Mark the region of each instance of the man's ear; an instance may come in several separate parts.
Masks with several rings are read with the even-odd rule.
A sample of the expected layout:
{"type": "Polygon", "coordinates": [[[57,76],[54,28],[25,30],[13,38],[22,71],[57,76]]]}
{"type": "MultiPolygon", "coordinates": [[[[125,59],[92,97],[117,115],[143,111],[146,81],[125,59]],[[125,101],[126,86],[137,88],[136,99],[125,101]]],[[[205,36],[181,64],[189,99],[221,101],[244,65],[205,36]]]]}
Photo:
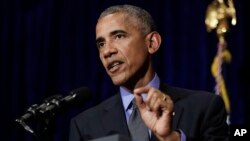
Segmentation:
{"type": "Polygon", "coordinates": [[[161,44],[161,37],[159,33],[155,31],[154,31],[150,33],[149,33],[146,38],[147,38],[148,46],[148,51],[150,54],[154,54],[159,48],[161,44]]]}

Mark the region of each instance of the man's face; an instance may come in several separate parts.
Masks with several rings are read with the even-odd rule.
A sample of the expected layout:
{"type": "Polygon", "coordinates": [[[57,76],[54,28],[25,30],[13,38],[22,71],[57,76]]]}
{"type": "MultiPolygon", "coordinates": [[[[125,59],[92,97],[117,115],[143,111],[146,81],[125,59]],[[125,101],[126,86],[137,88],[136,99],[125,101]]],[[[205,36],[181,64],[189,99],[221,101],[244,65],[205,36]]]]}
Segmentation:
{"type": "Polygon", "coordinates": [[[137,26],[139,26],[132,19],[125,15],[121,13],[114,13],[116,14],[111,14],[104,17],[99,20],[96,26],[96,41],[99,52],[99,56],[103,65],[104,65],[106,71],[112,80],[115,85],[124,85],[128,84],[131,80],[136,81],[138,80],[133,80],[133,77],[137,75],[138,73],[147,71],[148,67],[145,67],[145,65],[149,59],[149,54],[147,49],[146,40],[146,36],[142,34],[142,33],[137,26]],[[147,70],[141,70],[145,68],[147,70]]]}

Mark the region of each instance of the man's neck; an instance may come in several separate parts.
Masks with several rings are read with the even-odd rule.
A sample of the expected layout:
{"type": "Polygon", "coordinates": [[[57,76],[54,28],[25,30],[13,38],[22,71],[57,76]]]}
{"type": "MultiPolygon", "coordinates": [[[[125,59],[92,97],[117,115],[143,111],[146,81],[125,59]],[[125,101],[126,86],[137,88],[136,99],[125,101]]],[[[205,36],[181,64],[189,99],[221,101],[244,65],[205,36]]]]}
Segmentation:
{"type": "Polygon", "coordinates": [[[145,76],[137,81],[136,80],[133,84],[130,80],[130,83],[127,85],[121,86],[124,88],[128,91],[131,91],[129,92],[133,93],[133,90],[137,88],[143,87],[149,84],[150,81],[152,81],[155,75],[155,72],[151,72],[153,73],[147,74],[147,76],[145,76]]]}

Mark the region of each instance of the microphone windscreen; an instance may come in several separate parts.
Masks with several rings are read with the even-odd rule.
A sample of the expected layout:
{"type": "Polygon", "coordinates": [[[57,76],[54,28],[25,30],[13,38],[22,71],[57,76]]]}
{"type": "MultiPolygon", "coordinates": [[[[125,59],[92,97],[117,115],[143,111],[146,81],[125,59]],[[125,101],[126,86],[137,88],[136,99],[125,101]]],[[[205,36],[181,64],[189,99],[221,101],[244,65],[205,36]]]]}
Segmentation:
{"type": "Polygon", "coordinates": [[[92,95],[90,89],[87,87],[81,87],[76,89],[75,89],[71,91],[69,96],[65,97],[64,100],[67,104],[67,105],[72,106],[81,106],[87,101],[91,99],[92,95]]]}

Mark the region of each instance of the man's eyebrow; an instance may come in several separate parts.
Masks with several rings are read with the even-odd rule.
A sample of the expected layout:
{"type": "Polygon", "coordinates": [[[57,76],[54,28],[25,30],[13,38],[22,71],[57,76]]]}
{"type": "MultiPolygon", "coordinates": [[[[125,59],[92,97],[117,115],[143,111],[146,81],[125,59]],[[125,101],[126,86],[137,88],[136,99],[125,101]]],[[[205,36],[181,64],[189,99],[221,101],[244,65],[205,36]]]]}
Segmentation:
{"type": "Polygon", "coordinates": [[[105,40],[103,37],[99,37],[96,39],[96,43],[99,43],[105,40]]]}
{"type": "MultiPolygon", "coordinates": [[[[115,30],[111,32],[110,35],[111,36],[121,33],[119,34],[123,33],[121,34],[127,34],[127,32],[123,30],[115,30]]],[[[98,37],[96,40],[96,43],[99,43],[104,41],[106,40],[102,37],[98,37]]]]}
{"type": "Polygon", "coordinates": [[[127,34],[127,32],[123,30],[115,30],[111,32],[110,35],[112,36],[120,33],[127,34]]]}

